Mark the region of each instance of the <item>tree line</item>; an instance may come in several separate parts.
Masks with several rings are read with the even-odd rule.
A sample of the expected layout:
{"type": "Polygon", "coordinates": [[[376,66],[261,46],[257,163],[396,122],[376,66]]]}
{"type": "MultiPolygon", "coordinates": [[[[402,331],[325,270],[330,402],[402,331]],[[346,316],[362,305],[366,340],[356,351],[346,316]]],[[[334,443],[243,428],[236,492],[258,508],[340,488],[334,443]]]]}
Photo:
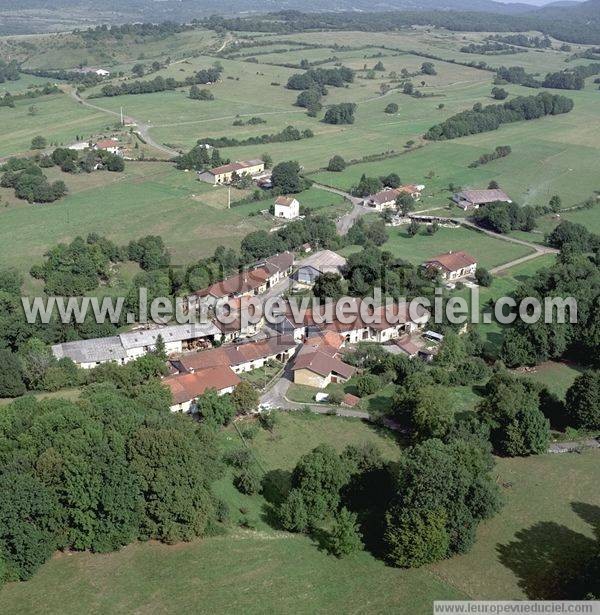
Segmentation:
{"type": "Polygon", "coordinates": [[[293,90],[306,90],[315,89],[319,90],[323,93],[327,93],[322,89],[327,85],[337,87],[343,87],[348,83],[352,83],[354,79],[354,72],[351,68],[343,67],[327,69],[323,68],[310,69],[302,73],[295,74],[289,77],[286,87],[293,90]]]}
{"type": "Polygon", "coordinates": [[[313,131],[309,129],[300,130],[295,127],[290,125],[278,133],[268,134],[257,136],[248,137],[244,139],[239,139],[232,137],[205,137],[198,140],[203,144],[218,148],[222,148],[262,144],[284,142],[295,141],[303,139],[312,138],[314,135],[313,131]]]}
{"type": "Polygon", "coordinates": [[[535,119],[549,115],[554,115],[571,112],[574,105],[573,100],[560,95],[553,95],[545,91],[534,96],[525,97],[521,96],[500,105],[490,105],[483,107],[480,103],[476,103],[471,110],[461,112],[430,128],[423,138],[430,140],[439,140],[452,139],[466,135],[495,130],[502,124],[535,119]]]}
{"type": "Polygon", "coordinates": [[[177,89],[175,88],[200,84],[209,84],[214,83],[219,80],[222,69],[214,66],[213,68],[199,70],[192,76],[188,77],[182,81],[176,80],[175,78],[158,76],[153,79],[142,81],[138,80],[131,82],[123,82],[119,84],[107,84],[101,88],[100,93],[90,96],[90,98],[119,96],[122,95],[133,95],[150,93],[177,89]]]}

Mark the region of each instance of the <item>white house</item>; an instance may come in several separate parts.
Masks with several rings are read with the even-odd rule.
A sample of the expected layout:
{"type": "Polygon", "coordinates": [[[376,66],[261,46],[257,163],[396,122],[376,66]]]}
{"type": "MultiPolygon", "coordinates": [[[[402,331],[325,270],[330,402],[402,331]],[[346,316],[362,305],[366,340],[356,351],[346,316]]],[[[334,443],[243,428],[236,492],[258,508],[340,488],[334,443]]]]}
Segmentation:
{"type": "Polygon", "coordinates": [[[436,256],[423,263],[423,267],[436,269],[440,272],[442,279],[447,281],[454,280],[474,275],[477,268],[477,261],[470,255],[463,251],[456,252],[450,251],[451,252],[436,256]]]}
{"type": "Polygon", "coordinates": [[[274,214],[276,218],[294,219],[299,217],[299,202],[296,198],[285,196],[278,196],[275,202],[274,209],[274,214]]]}
{"type": "Polygon", "coordinates": [[[94,149],[99,150],[103,150],[113,154],[122,155],[122,145],[117,140],[113,139],[106,139],[97,141],[94,145],[94,149]]]}

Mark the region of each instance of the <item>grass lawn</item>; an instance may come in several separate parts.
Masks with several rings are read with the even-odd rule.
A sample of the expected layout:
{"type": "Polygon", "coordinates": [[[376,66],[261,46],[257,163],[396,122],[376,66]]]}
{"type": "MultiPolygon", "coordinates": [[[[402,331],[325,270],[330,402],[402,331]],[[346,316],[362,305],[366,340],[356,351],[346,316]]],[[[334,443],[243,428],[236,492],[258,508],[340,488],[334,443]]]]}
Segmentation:
{"type": "MultiPolygon", "coordinates": [[[[28,395],[32,395],[39,400],[59,398],[75,401],[79,398],[81,390],[77,387],[72,389],[65,389],[55,392],[50,392],[28,393],[28,395]]],[[[9,404],[19,398],[0,398],[0,406],[9,404]]]]}
{"type": "MultiPolygon", "coordinates": [[[[256,516],[256,531],[232,527],[225,535],[173,546],[154,543],[137,543],[112,554],[58,554],[28,582],[8,584],[0,594],[2,612],[37,613],[42,599],[47,613],[116,612],[140,611],[174,613],[191,609],[218,612],[243,611],[249,613],[277,612],[282,613],[396,612],[408,615],[430,614],[433,599],[524,599],[552,589],[548,578],[585,554],[595,545],[593,528],[599,521],[600,499],[597,488],[599,451],[587,451],[580,455],[548,455],[519,459],[498,459],[494,473],[503,490],[507,504],[497,516],[479,527],[476,544],[468,554],[415,570],[392,569],[365,552],[341,561],[323,553],[310,538],[272,530],[264,521],[264,498],[243,496],[232,488],[218,485],[219,495],[246,512],[233,511],[238,515],[256,516]]],[[[301,455],[323,441],[341,450],[346,444],[370,439],[378,443],[386,457],[393,460],[400,453],[393,440],[384,438],[359,420],[283,413],[273,435],[261,430],[251,443],[265,468],[286,474],[301,455]]],[[[228,447],[240,446],[236,431],[229,429],[222,435],[229,440],[228,447]]]]}
{"type": "Polygon", "coordinates": [[[575,365],[563,362],[553,361],[548,361],[530,369],[524,370],[516,370],[520,375],[528,377],[546,386],[552,393],[556,394],[559,398],[564,399],[567,389],[572,385],[574,381],[582,372],[582,368],[575,365]]]}
{"type": "MultiPolygon", "coordinates": [[[[463,250],[475,257],[481,266],[488,268],[514,260],[531,252],[528,247],[493,238],[474,230],[462,227],[456,228],[441,228],[432,236],[426,234],[425,226],[415,237],[409,237],[407,233],[407,227],[388,227],[389,238],[382,248],[388,250],[395,256],[406,260],[417,265],[434,256],[451,250],[456,251],[463,250]]],[[[340,251],[345,256],[360,249],[358,246],[350,246],[340,251]]]]}

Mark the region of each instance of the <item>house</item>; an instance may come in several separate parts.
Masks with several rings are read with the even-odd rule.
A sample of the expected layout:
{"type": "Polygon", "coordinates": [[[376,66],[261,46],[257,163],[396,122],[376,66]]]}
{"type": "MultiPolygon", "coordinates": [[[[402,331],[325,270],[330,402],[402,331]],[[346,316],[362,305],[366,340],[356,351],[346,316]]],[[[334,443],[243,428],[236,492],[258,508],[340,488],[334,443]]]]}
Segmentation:
{"type": "Polygon", "coordinates": [[[467,190],[455,193],[451,199],[463,210],[477,209],[481,206],[497,201],[509,203],[513,201],[507,196],[505,192],[499,189],[489,189],[485,190],[467,190]]]}
{"type": "Polygon", "coordinates": [[[275,200],[274,209],[274,214],[276,218],[294,219],[300,216],[299,208],[301,206],[296,198],[285,196],[280,196],[275,200]]]}
{"type": "Polygon", "coordinates": [[[396,188],[386,188],[372,195],[370,195],[363,200],[363,205],[374,209],[378,211],[396,207],[396,199],[403,194],[409,194],[414,200],[420,200],[421,193],[425,186],[423,185],[405,184],[396,188]]]}
{"type": "Polygon", "coordinates": [[[309,286],[313,285],[318,277],[325,273],[335,273],[340,274],[347,262],[346,259],[335,252],[330,250],[322,250],[314,253],[302,260],[295,274],[294,278],[299,284],[303,284],[309,286]]]}
{"type": "Polygon", "coordinates": [[[214,307],[219,300],[228,300],[232,298],[256,296],[264,292],[291,274],[294,261],[294,253],[286,251],[275,255],[260,262],[253,268],[241,272],[194,293],[188,298],[189,309],[194,309],[200,304],[214,307]]]}
{"type": "Polygon", "coordinates": [[[171,412],[185,412],[192,413],[196,411],[195,400],[209,389],[215,389],[219,395],[230,393],[234,390],[235,386],[241,382],[240,378],[227,366],[205,368],[195,372],[172,375],[164,378],[161,382],[170,389],[173,403],[170,407],[171,412]]]}
{"type": "Polygon", "coordinates": [[[343,383],[350,379],[356,372],[355,368],[343,362],[340,357],[339,347],[331,346],[327,338],[318,336],[311,341],[309,339],[300,349],[292,367],[294,383],[322,389],[326,387],[331,383],[343,383]]]}
{"type": "Polygon", "coordinates": [[[113,154],[122,155],[122,145],[117,140],[113,139],[104,139],[96,142],[93,147],[97,150],[103,150],[113,154]]]}
{"type": "Polygon", "coordinates": [[[273,336],[259,341],[228,345],[194,353],[184,354],[172,359],[171,363],[179,373],[192,373],[210,368],[229,368],[236,374],[260,368],[270,361],[277,361],[285,363],[294,356],[298,344],[290,337],[273,336]]]}
{"type": "Polygon", "coordinates": [[[376,193],[368,196],[363,201],[363,205],[374,209],[377,211],[382,211],[389,208],[396,208],[396,200],[400,193],[399,189],[395,188],[386,188],[376,193]]]}
{"type": "Polygon", "coordinates": [[[253,176],[263,172],[265,169],[265,165],[263,161],[259,159],[240,161],[223,165],[198,174],[199,179],[213,185],[226,184],[230,183],[237,178],[245,176],[253,176]]]}
{"type": "Polygon", "coordinates": [[[382,343],[388,341],[405,333],[410,333],[421,327],[427,322],[429,314],[423,307],[419,307],[419,313],[413,319],[409,313],[409,304],[405,303],[379,307],[375,311],[368,309],[361,309],[361,301],[357,299],[348,308],[347,314],[348,318],[344,318],[344,322],[334,317],[328,320],[325,306],[317,311],[308,308],[295,314],[289,305],[283,318],[271,326],[282,335],[291,335],[298,341],[327,332],[337,333],[348,344],[355,344],[362,341],[377,342],[382,343]]]}
{"type": "Polygon", "coordinates": [[[423,264],[423,267],[437,269],[440,273],[443,280],[448,281],[457,280],[461,278],[474,275],[477,268],[477,261],[470,255],[463,251],[454,252],[452,251],[437,256],[430,259],[423,264]]]}

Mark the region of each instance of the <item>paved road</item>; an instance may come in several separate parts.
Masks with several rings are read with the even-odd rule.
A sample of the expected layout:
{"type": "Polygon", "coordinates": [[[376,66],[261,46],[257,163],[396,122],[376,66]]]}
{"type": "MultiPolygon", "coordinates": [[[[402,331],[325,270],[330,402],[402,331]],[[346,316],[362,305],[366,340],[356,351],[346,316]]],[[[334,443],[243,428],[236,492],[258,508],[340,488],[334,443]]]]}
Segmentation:
{"type": "Polygon", "coordinates": [[[347,234],[350,229],[358,218],[368,213],[373,213],[373,209],[363,206],[361,198],[355,197],[345,191],[317,183],[313,183],[313,187],[342,196],[352,204],[353,208],[350,212],[339,218],[336,222],[336,227],[338,234],[342,236],[347,234]]]}

